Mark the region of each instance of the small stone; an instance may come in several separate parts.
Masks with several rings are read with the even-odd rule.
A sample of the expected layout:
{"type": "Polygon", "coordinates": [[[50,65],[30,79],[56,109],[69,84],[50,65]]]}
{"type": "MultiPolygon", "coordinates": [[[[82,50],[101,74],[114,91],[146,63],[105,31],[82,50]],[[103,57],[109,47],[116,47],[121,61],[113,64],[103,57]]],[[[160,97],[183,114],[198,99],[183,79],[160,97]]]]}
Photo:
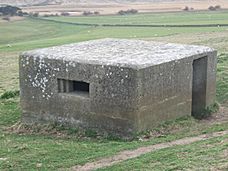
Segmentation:
{"type": "Polygon", "coordinates": [[[37,168],[41,168],[42,167],[42,163],[37,163],[36,166],[37,168]]]}
{"type": "Polygon", "coordinates": [[[0,161],[5,161],[9,158],[0,158],[0,161]]]}

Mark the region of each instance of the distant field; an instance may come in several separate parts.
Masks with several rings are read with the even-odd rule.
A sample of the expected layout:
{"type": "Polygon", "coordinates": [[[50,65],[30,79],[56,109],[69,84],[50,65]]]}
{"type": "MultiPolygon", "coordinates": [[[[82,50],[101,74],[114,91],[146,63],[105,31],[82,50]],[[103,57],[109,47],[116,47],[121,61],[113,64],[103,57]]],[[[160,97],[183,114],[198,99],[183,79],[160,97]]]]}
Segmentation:
{"type": "MultiPolygon", "coordinates": [[[[148,24],[152,23],[157,24],[215,24],[228,23],[228,12],[221,12],[179,13],[142,14],[129,16],[108,16],[86,17],[53,17],[46,18],[57,21],[40,20],[29,18],[20,21],[0,22],[0,96],[4,93],[14,90],[19,90],[18,81],[18,56],[21,51],[50,46],[108,37],[152,40],[156,41],[204,45],[218,49],[217,93],[217,100],[222,106],[218,118],[213,118],[213,120],[207,120],[199,121],[192,118],[184,118],[166,123],[155,129],[156,136],[148,140],[143,142],[136,140],[129,142],[113,140],[111,136],[109,139],[93,139],[94,133],[87,132],[88,138],[83,139],[77,136],[77,130],[69,130],[70,138],[61,134],[62,128],[57,128],[46,131],[42,129],[35,129],[33,134],[21,134],[4,131],[6,127],[10,127],[19,121],[21,114],[18,97],[7,99],[0,99],[0,170],[55,170],[68,168],[78,164],[83,164],[87,162],[96,160],[102,157],[111,156],[122,150],[129,149],[134,149],[140,146],[170,141],[188,136],[192,136],[205,133],[209,133],[228,129],[228,122],[222,119],[227,114],[228,100],[228,27],[211,27],[185,28],[173,27],[175,28],[163,27],[159,28],[141,27],[97,27],[73,25],[66,22],[83,23],[140,24],[148,24]],[[223,122],[220,121],[212,122],[220,118],[223,122]],[[58,23],[58,21],[62,21],[67,23],[58,23]]],[[[224,169],[228,168],[227,155],[227,135],[223,137],[196,143],[186,146],[180,146],[162,150],[152,154],[148,154],[135,159],[126,161],[104,170],[152,170],[156,167],[161,170],[169,169],[172,170],[181,170],[185,169],[194,170],[224,169]]]]}
{"type": "Polygon", "coordinates": [[[131,15],[123,16],[119,15],[105,16],[93,16],[85,17],[87,16],[74,17],[70,16],[68,17],[54,17],[48,18],[46,19],[51,19],[57,21],[69,22],[74,23],[79,23],[100,24],[137,24],[141,25],[152,24],[178,24],[182,25],[189,24],[187,25],[194,24],[228,24],[228,11],[202,11],[200,12],[183,12],[161,13],[143,14],[131,15]]]}
{"type": "Polygon", "coordinates": [[[43,21],[31,19],[27,19],[22,21],[17,21],[6,23],[0,23],[0,34],[5,36],[0,37],[0,51],[18,51],[61,44],[108,37],[121,38],[143,38],[158,37],[183,33],[216,32],[224,31],[228,29],[227,27],[193,28],[171,28],[167,27],[157,28],[149,28],[144,27],[140,28],[128,27],[103,27],[81,26],[74,26],[66,22],[75,23],[109,24],[178,24],[182,25],[187,24],[228,24],[228,12],[219,11],[221,12],[204,12],[184,13],[186,12],[169,13],[143,14],[123,16],[105,16],[83,17],[53,17],[43,18],[43,21]],[[57,21],[57,22],[46,21],[45,19],[57,21]],[[58,23],[58,21],[65,22],[67,23],[58,23]],[[10,44],[11,47],[6,46],[10,44]]]}
{"type": "MultiPolygon", "coordinates": [[[[58,4],[54,3],[51,5],[46,5],[52,1],[48,0],[50,1],[45,1],[39,5],[24,7],[22,7],[24,11],[31,12],[38,12],[42,15],[47,14],[54,14],[64,12],[68,12],[72,15],[82,15],[83,11],[98,11],[101,15],[113,14],[117,14],[119,10],[137,9],[140,13],[157,12],[162,12],[181,11],[187,6],[190,8],[194,8],[195,11],[202,10],[208,10],[208,7],[211,6],[220,5],[222,9],[228,9],[228,1],[226,0],[169,0],[104,0],[88,0],[84,1],[76,0],[69,0],[65,1],[66,3],[62,0],[63,4],[58,4]]],[[[36,5],[39,1],[34,1],[36,5]]],[[[16,3],[20,3],[24,1],[20,0],[22,1],[16,3]]],[[[4,1],[10,1],[8,0],[1,0],[4,1]]],[[[15,4],[15,0],[14,1],[15,4]]]]}
{"type": "Polygon", "coordinates": [[[57,38],[64,39],[65,36],[78,34],[79,32],[83,31],[88,28],[82,27],[78,27],[67,25],[59,24],[48,22],[42,21],[38,21],[31,19],[28,18],[22,21],[17,21],[5,23],[0,23],[0,35],[4,35],[0,37],[0,51],[5,51],[3,50],[10,51],[17,51],[35,48],[40,47],[44,47],[49,46],[55,44],[61,44],[59,43],[54,40],[52,40],[57,38]],[[6,46],[6,45],[10,44],[10,48],[6,46]]]}

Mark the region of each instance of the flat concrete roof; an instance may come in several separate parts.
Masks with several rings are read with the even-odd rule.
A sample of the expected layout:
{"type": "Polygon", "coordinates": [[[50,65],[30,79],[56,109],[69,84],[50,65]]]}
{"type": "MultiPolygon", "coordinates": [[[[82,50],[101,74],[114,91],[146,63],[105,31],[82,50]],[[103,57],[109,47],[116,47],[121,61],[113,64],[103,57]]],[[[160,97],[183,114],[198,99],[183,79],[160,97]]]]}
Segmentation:
{"type": "Polygon", "coordinates": [[[205,53],[214,51],[214,49],[208,47],[202,46],[187,45],[168,43],[154,42],[150,41],[122,39],[115,39],[105,38],[107,39],[102,39],[83,42],[52,47],[40,49],[29,51],[22,53],[22,57],[23,56],[38,58],[44,58],[53,59],[83,63],[99,65],[108,65],[134,68],[138,69],[160,64],[165,63],[171,61],[189,57],[196,55],[205,54],[205,53]]]}

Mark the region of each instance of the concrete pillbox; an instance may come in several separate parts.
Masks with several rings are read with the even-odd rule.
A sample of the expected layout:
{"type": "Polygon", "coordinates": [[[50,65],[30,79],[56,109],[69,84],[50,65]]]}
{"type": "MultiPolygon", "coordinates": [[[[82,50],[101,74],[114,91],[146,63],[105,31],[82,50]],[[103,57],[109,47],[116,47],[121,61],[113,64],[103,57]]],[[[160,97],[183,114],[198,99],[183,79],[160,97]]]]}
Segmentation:
{"type": "Polygon", "coordinates": [[[196,116],[208,106],[214,103],[215,97],[216,69],[216,51],[210,48],[202,46],[185,45],[164,43],[135,40],[113,39],[102,39],[78,43],[35,50],[22,53],[20,56],[20,82],[22,114],[22,121],[26,123],[51,123],[55,122],[73,127],[77,127],[111,133],[123,136],[128,136],[135,132],[142,131],[153,128],[161,122],[183,116],[191,115],[196,116]]]}

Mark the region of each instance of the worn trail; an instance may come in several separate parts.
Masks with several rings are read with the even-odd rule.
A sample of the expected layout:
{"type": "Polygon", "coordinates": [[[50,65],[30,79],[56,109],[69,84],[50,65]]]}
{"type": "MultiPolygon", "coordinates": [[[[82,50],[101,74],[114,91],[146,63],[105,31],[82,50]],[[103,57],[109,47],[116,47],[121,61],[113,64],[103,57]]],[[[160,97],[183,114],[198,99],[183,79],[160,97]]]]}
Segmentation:
{"type": "Polygon", "coordinates": [[[93,162],[87,163],[86,164],[81,166],[82,165],[75,166],[71,168],[70,169],[70,170],[75,171],[88,171],[97,169],[110,166],[121,162],[130,159],[135,158],[147,153],[154,152],[154,151],[162,149],[167,148],[178,145],[187,145],[196,142],[204,140],[207,140],[211,138],[219,137],[224,135],[228,135],[228,130],[225,131],[217,132],[209,134],[200,135],[195,137],[189,137],[177,140],[170,142],[157,144],[139,148],[134,150],[126,150],[119,153],[111,157],[101,159],[93,162]]]}

